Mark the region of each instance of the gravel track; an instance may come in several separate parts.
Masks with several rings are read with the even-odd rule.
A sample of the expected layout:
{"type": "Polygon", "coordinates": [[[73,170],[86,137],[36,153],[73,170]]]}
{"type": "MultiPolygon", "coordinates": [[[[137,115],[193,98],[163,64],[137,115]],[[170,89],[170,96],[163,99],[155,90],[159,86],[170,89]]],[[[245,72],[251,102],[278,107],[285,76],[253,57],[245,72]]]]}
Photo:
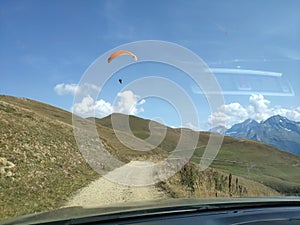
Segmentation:
{"type": "Polygon", "coordinates": [[[119,203],[152,200],[167,198],[166,194],[153,185],[145,186],[132,186],[120,184],[120,183],[124,183],[124,180],[119,183],[113,182],[111,178],[118,179],[126,177],[128,183],[132,180],[132,183],[143,183],[143,181],[147,182],[149,180],[149,176],[151,176],[145,166],[145,163],[135,161],[129,163],[124,166],[113,171],[108,174],[109,180],[104,177],[102,177],[94,181],[87,186],[82,189],[76,194],[70,200],[66,205],[66,207],[72,206],[76,206],[93,207],[112,204],[119,203]],[[140,182],[136,182],[139,180],[140,182]]]}

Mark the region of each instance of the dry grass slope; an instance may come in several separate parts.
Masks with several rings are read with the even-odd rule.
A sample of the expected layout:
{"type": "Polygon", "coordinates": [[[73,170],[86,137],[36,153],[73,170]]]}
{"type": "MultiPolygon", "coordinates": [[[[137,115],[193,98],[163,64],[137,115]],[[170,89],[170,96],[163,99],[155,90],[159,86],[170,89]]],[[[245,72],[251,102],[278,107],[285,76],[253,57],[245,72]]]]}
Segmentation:
{"type": "MultiPolygon", "coordinates": [[[[72,127],[72,114],[65,111],[46,104],[31,100],[6,96],[0,96],[0,215],[0,219],[61,207],[77,191],[99,177],[87,164],[79,152],[74,139],[72,127]]],[[[270,188],[275,189],[285,194],[292,193],[300,193],[299,187],[300,177],[300,157],[276,149],[256,142],[226,137],[217,159],[213,163],[213,168],[201,173],[197,169],[195,163],[199,162],[210,134],[206,132],[195,133],[191,135],[199,135],[199,142],[191,163],[169,180],[158,185],[172,197],[200,197],[260,195],[274,195],[278,193],[270,188]],[[232,176],[231,190],[228,185],[230,172],[232,176]],[[236,177],[239,181],[236,185],[236,177]]],[[[123,162],[128,162],[132,160],[146,160],[156,161],[166,157],[176,147],[180,133],[180,129],[167,128],[167,135],[160,146],[153,150],[146,152],[134,151],[124,145],[117,139],[111,126],[110,117],[102,119],[96,119],[98,133],[108,151],[123,162]]],[[[149,121],[134,117],[130,117],[130,125],[135,135],[143,139],[149,136],[149,121]]]]}
{"type": "MultiPolygon", "coordinates": [[[[300,156],[289,153],[256,141],[241,139],[230,137],[225,137],[218,155],[211,166],[215,170],[230,174],[268,186],[285,195],[300,195],[300,156]]],[[[112,149],[123,149],[117,153],[128,160],[137,155],[136,151],[124,150],[125,148],[115,137],[112,128],[110,116],[100,119],[96,119],[96,123],[99,125],[99,130],[104,127],[111,133],[105,137],[111,148],[112,149]]],[[[167,128],[167,134],[161,145],[156,149],[157,153],[162,154],[165,156],[176,147],[181,133],[180,129],[175,129],[167,128]]],[[[134,116],[130,116],[129,121],[130,126],[136,136],[141,138],[145,138],[149,136],[149,120],[144,120],[134,116]]],[[[199,136],[198,145],[191,160],[195,163],[199,163],[204,151],[211,133],[207,132],[191,132],[191,134],[199,136]]],[[[118,114],[119,117],[125,117],[124,115],[118,114]]],[[[100,136],[106,132],[100,132],[100,136]]]]}
{"type": "Polygon", "coordinates": [[[222,197],[224,198],[250,196],[273,196],[280,195],[278,192],[266,186],[254,181],[245,179],[245,178],[230,174],[224,173],[215,169],[210,168],[204,171],[199,171],[197,164],[191,162],[184,166],[181,170],[168,180],[164,182],[159,183],[159,187],[163,189],[173,197],[178,198],[209,198],[222,197]]]}
{"type": "MultiPolygon", "coordinates": [[[[0,97],[0,166],[1,170],[0,181],[0,219],[4,218],[57,208],[65,202],[73,192],[86,185],[97,177],[97,174],[90,169],[82,158],[76,146],[73,134],[72,129],[69,125],[43,114],[41,108],[39,113],[34,110],[30,110],[31,101],[16,99],[16,104],[0,97]],[[17,102],[26,101],[26,108],[22,108],[23,104],[17,102]]],[[[38,103],[33,103],[38,109],[38,103]]],[[[53,107],[53,110],[58,110],[53,107]]]]}

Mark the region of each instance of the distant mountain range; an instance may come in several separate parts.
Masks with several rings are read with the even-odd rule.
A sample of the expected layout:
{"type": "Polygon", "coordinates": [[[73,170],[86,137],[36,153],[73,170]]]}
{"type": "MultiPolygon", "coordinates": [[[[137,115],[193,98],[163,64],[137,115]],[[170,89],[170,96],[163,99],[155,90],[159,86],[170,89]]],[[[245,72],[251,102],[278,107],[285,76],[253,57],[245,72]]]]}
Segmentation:
{"type": "Polygon", "coordinates": [[[212,132],[223,134],[226,136],[230,136],[240,138],[244,138],[259,141],[264,143],[278,148],[282,150],[296,154],[300,154],[300,122],[296,122],[279,115],[275,115],[260,123],[254,120],[250,119],[245,120],[244,122],[233,125],[231,128],[227,129],[224,127],[219,126],[210,130],[212,132]]]}

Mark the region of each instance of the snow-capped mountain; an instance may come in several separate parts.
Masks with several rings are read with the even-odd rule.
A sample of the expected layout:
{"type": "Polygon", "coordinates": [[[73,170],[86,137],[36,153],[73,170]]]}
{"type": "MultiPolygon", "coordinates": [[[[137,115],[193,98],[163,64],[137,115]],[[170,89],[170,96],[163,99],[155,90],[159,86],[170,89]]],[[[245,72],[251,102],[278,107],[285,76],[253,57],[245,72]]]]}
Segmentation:
{"type": "Polygon", "coordinates": [[[225,135],[230,136],[232,136],[242,138],[248,137],[249,135],[253,136],[251,134],[253,129],[255,129],[260,124],[256,121],[251,119],[248,119],[244,121],[244,122],[233,125],[231,128],[225,131],[225,135]]]}
{"type": "Polygon", "coordinates": [[[257,121],[250,119],[245,120],[244,122],[233,125],[232,127],[226,130],[224,134],[227,136],[231,136],[241,138],[245,138],[263,142],[264,143],[278,148],[295,154],[300,154],[300,122],[292,121],[280,115],[276,115],[271,117],[266,120],[259,123],[257,121]]]}

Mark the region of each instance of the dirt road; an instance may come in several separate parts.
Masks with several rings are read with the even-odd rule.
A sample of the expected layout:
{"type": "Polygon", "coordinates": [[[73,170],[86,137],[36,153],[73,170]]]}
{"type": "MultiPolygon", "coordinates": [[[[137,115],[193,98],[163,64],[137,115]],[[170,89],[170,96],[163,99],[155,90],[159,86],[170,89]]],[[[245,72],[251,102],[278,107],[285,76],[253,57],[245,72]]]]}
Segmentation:
{"type": "Polygon", "coordinates": [[[111,180],[120,180],[120,183],[126,183],[131,182],[135,185],[148,182],[152,175],[146,168],[144,163],[134,161],[126,165],[111,172],[107,176],[110,180],[103,177],[100,178],[81,190],[68,202],[66,206],[79,206],[92,207],[111,204],[117,203],[132,202],[158,199],[167,198],[166,194],[153,185],[147,186],[140,186],[142,187],[124,185],[110,181],[111,180]]]}

